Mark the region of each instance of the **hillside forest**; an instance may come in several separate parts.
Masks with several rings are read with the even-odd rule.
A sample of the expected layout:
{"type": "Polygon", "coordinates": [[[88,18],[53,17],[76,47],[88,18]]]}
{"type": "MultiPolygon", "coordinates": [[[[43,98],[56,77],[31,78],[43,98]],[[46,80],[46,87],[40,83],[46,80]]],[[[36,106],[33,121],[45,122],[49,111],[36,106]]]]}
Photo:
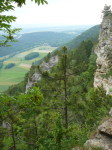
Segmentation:
{"type": "MultiPolygon", "coordinates": [[[[92,138],[96,134],[96,130],[99,125],[103,121],[104,117],[108,117],[108,113],[112,104],[112,95],[106,95],[106,92],[102,86],[95,89],[93,85],[94,78],[94,74],[96,69],[96,60],[97,56],[94,52],[96,45],[97,47],[98,41],[99,25],[95,26],[76,37],[71,39],[71,35],[63,33],[55,33],[51,32],[39,33],[30,33],[24,34],[18,39],[18,43],[11,43],[11,47],[6,47],[10,42],[14,42],[16,40],[12,35],[21,29],[10,30],[11,25],[9,24],[17,18],[13,16],[5,16],[1,15],[0,30],[7,29],[8,36],[4,35],[6,41],[0,37],[0,57],[5,56],[6,54],[10,57],[14,55],[14,52],[24,51],[35,46],[39,46],[45,44],[60,47],[51,53],[49,53],[39,61],[35,61],[32,65],[28,73],[26,73],[23,81],[16,85],[10,86],[8,90],[0,94],[0,150],[74,150],[72,149],[81,150],[90,150],[90,147],[84,147],[84,143],[85,143],[87,139],[92,138]],[[58,63],[52,67],[50,71],[44,70],[41,66],[42,61],[49,62],[50,58],[58,54],[58,63]],[[36,72],[41,75],[41,80],[34,83],[27,93],[25,93],[26,86],[28,81],[32,81],[32,75],[36,72]],[[59,40],[61,36],[63,40],[59,40]],[[31,41],[29,37],[33,38],[31,41]],[[49,39],[52,37],[52,40],[49,39]]],[[[14,2],[20,7],[25,4],[25,0],[15,0],[11,1],[5,0],[0,1],[1,12],[5,11],[14,10],[15,6],[12,6],[12,2],[14,2]]],[[[38,5],[43,4],[48,4],[47,0],[34,0],[38,5]]],[[[5,70],[8,70],[16,64],[9,63],[5,70]]],[[[104,150],[100,147],[91,147],[91,150],[104,150]]],[[[0,61],[0,67],[2,68],[4,62],[5,58],[0,61]]],[[[103,14],[108,16],[108,13],[103,14]]],[[[107,12],[109,12],[107,8],[107,12]]]]}
{"type": "Polygon", "coordinates": [[[33,65],[30,70],[26,75],[22,84],[18,84],[18,85],[8,89],[5,93],[0,94],[0,111],[1,109],[0,117],[0,121],[1,125],[0,130],[0,149],[7,150],[7,149],[26,150],[70,150],[74,147],[82,147],[88,138],[92,136],[92,134],[105,116],[108,116],[108,112],[112,104],[112,98],[110,95],[106,95],[106,91],[101,87],[94,89],[93,85],[94,75],[96,68],[96,55],[94,54],[94,50],[98,40],[97,36],[90,39],[81,42],[81,43],[77,48],[73,48],[69,50],[64,45],[61,49],[57,50],[51,55],[46,56],[48,62],[52,56],[57,55],[59,56],[58,64],[53,67],[50,72],[46,71],[43,71],[40,65],[33,65]],[[27,94],[23,94],[25,90],[25,86],[29,77],[30,79],[35,71],[39,72],[41,75],[41,81],[34,84],[27,94]],[[5,128],[1,127],[3,122],[4,127],[5,128]],[[18,91],[21,93],[19,95],[18,91]]]}
{"type": "MultiPolygon", "coordinates": [[[[41,46],[50,45],[52,47],[57,47],[61,46],[65,43],[70,41],[76,37],[76,36],[82,32],[82,30],[80,31],[76,31],[76,34],[69,34],[61,32],[62,33],[54,32],[36,32],[21,34],[16,34],[14,38],[15,41],[19,41],[17,42],[9,42],[6,44],[11,46],[7,47],[0,47],[0,57],[2,57],[9,54],[16,52],[21,52],[30,50],[32,48],[41,46]]],[[[0,34],[0,40],[5,40],[5,38],[3,38],[0,34]]]]}

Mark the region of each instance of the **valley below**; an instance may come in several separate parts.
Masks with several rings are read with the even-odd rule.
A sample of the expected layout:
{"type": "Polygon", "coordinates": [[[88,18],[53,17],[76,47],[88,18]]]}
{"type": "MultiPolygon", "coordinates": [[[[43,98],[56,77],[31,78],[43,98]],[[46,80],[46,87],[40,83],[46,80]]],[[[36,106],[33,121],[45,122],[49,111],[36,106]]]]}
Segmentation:
{"type": "Polygon", "coordinates": [[[36,47],[27,51],[20,53],[19,53],[8,59],[7,59],[3,62],[3,66],[1,70],[0,68],[0,92],[3,92],[8,89],[8,87],[12,85],[17,84],[23,80],[25,75],[30,69],[30,68],[32,65],[32,63],[38,60],[39,60],[44,57],[50,52],[51,52],[57,48],[58,47],[44,46],[39,46],[41,47],[36,47]],[[25,58],[24,57],[28,54],[32,52],[37,52],[39,53],[39,57],[35,58],[31,60],[25,60],[25,58]],[[7,69],[5,69],[5,66],[10,63],[15,63],[15,66],[11,68],[7,69]]]}

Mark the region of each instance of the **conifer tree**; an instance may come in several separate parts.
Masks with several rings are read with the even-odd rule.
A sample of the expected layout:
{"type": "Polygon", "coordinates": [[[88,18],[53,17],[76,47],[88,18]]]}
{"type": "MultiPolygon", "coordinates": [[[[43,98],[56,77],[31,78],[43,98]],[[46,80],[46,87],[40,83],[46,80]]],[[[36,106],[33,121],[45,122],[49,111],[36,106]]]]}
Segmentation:
{"type": "MultiPolygon", "coordinates": [[[[40,89],[43,91],[44,91],[44,96],[47,97],[51,97],[51,105],[50,103],[51,109],[59,110],[60,109],[64,119],[64,125],[65,129],[68,129],[68,124],[69,113],[67,112],[71,111],[69,109],[69,105],[71,102],[71,98],[69,98],[73,95],[72,90],[71,86],[72,87],[74,87],[82,81],[75,81],[74,77],[77,73],[81,71],[84,65],[84,64],[82,65],[80,69],[76,67],[73,71],[70,67],[70,59],[69,52],[68,52],[66,47],[64,46],[60,52],[59,56],[59,60],[58,65],[55,66],[54,72],[57,72],[54,74],[49,74],[48,71],[44,71],[43,73],[39,65],[37,67],[40,73],[42,74],[44,87],[40,89]]],[[[37,85],[38,87],[38,84],[37,85]]]]}

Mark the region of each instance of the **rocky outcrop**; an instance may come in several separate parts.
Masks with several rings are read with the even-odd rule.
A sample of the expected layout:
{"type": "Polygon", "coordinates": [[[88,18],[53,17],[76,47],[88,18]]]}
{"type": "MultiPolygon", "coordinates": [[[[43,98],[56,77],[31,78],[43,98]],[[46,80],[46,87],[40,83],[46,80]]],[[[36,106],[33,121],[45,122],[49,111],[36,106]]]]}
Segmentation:
{"type": "Polygon", "coordinates": [[[30,81],[28,77],[28,82],[26,86],[26,90],[25,93],[28,93],[26,92],[30,89],[28,88],[31,88],[34,83],[36,83],[36,82],[41,80],[41,75],[39,73],[35,72],[31,78],[31,79],[30,81]]]}
{"type": "Polygon", "coordinates": [[[110,94],[110,89],[112,89],[112,77],[110,77],[106,78],[106,72],[107,74],[112,65],[112,18],[111,14],[108,16],[104,17],[102,22],[101,24],[99,36],[99,42],[97,46],[96,47],[95,52],[97,55],[97,61],[96,59],[97,68],[94,78],[94,87],[102,86],[101,85],[102,83],[104,88],[107,92],[107,94],[110,94]]]}
{"type": "MultiPolygon", "coordinates": [[[[52,67],[58,63],[58,55],[55,56],[50,58],[49,62],[47,63],[43,61],[41,65],[39,66],[44,70],[50,71],[52,67]]],[[[31,78],[31,80],[28,79],[28,82],[26,86],[26,90],[25,93],[28,93],[26,92],[30,89],[28,88],[31,88],[34,83],[36,83],[36,82],[41,80],[41,74],[37,72],[35,72],[31,78]]]]}
{"type": "Polygon", "coordinates": [[[41,65],[39,66],[43,68],[43,70],[45,70],[50,71],[52,67],[58,63],[58,55],[55,56],[50,58],[49,62],[47,63],[43,61],[41,65]]]}
{"type": "MultiPolygon", "coordinates": [[[[105,150],[112,150],[112,107],[109,113],[110,114],[110,118],[108,120],[98,127],[98,132],[93,139],[91,139],[87,141],[86,140],[85,146],[88,147],[92,146],[97,147],[101,147],[105,150]]],[[[91,150],[91,148],[89,149],[91,150]]]]}
{"type": "MultiPolygon", "coordinates": [[[[112,95],[112,76],[107,76],[108,73],[112,67],[112,15],[111,10],[108,15],[104,16],[101,25],[99,35],[99,42],[96,47],[95,50],[95,52],[97,56],[96,65],[97,63],[97,69],[95,73],[94,80],[94,87],[96,88],[99,86],[103,85],[103,87],[106,91],[106,93],[112,95]]],[[[85,146],[90,148],[88,149],[91,150],[91,146],[96,147],[102,147],[103,149],[104,150],[112,150],[112,107],[109,113],[110,117],[110,118],[101,125],[98,127],[98,131],[96,135],[91,139],[86,141],[85,146]]],[[[106,5],[105,8],[107,7],[106,5]]]]}

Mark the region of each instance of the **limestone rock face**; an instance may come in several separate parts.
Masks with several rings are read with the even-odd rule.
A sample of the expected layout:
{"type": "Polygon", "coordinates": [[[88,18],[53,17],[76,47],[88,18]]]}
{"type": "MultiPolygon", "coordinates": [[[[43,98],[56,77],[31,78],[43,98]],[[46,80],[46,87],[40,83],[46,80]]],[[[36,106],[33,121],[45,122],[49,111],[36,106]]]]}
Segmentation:
{"type": "Polygon", "coordinates": [[[110,94],[110,90],[112,87],[112,78],[110,77],[107,79],[105,76],[106,73],[108,72],[112,65],[112,16],[110,15],[108,16],[103,18],[103,20],[101,24],[99,36],[99,42],[95,49],[95,52],[97,56],[96,65],[97,63],[97,68],[94,78],[94,87],[102,86],[101,85],[102,83],[104,88],[107,92],[107,94],[110,94]]]}
{"type": "Polygon", "coordinates": [[[55,56],[50,58],[49,62],[47,63],[43,61],[41,65],[40,65],[43,69],[44,70],[50,71],[51,68],[58,63],[58,55],[55,56]]]}
{"type": "Polygon", "coordinates": [[[27,93],[27,91],[28,91],[31,86],[32,88],[32,85],[38,81],[42,80],[41,79],[41,75],[40,74],[35,72],[31,78],[31,82],[28,77],[28,82],[26,86],[26,90],[25,93],[27,93]]]}
{"type": "MultiPolygon", "coordinates": [[[[45,70],[50,71],[52,67],[58,63],[58,55],[55,56],[50,58],[49,62],[47,63],[43,61],[41,65],[39,66],[43,68],[43,70],[45,70]]],[[[35,72],[31,78],[31,80],[28,79],[28,82],[26,86],[26,91],[25,92],[26,94],[29,89],[29,87],[30,89],[35,82],[36,84],[36,82],[41,80],[41,74],[40,74],[37,72],[35,72]]]]}
{"type": "Polygon", "coordinates": [[[99,131],[95,136],[94,138],[87,141],[86,140],[85,146],[87,146],[87,147],[91,145],[93,146],[100,147],[101,147],[105,150],[112,150],[112,107],[109,113],[110,115],[110,119],[109,119],[101,125],[98,127],[98,131],[99,131]]]}

